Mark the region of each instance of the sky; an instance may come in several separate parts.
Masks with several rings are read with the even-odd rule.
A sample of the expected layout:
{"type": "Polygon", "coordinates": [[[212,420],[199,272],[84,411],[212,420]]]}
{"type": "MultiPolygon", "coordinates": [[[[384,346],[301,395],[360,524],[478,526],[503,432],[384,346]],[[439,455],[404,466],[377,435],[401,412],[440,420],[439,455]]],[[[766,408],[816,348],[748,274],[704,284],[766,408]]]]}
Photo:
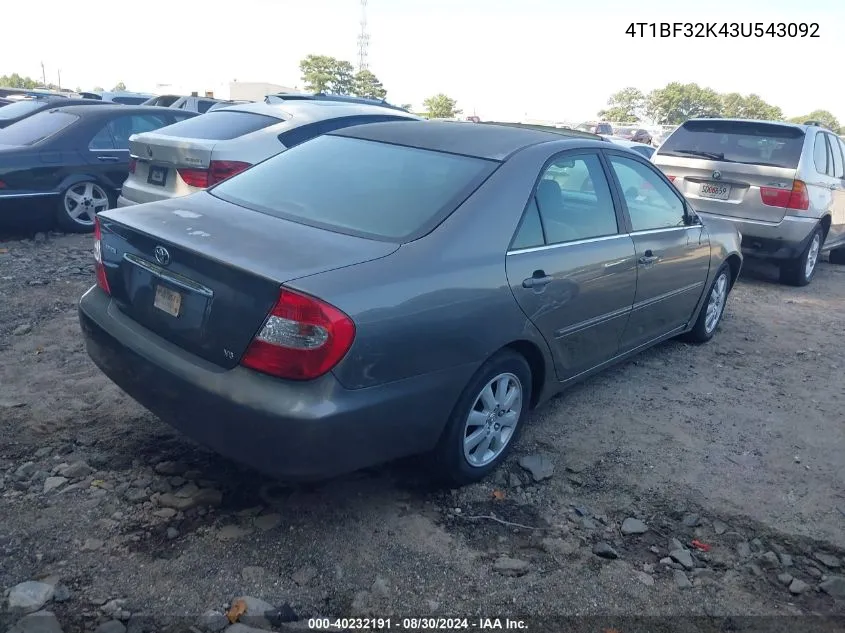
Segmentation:
{"type": "MultiPolygon", "coordinates": [[[[721,92],[755,93],[790,116],[803,116],[816,109],[827,109],[845,123],[845,3],[840,0],[710,0],[704,4],[664,0],[368,0],[369,66],[387,88],[389,102],[421,105],[426,97],[442,92],[456,99],[465,113],[498,120],[544,119],[570,122],[593,119],[613,92],[632,85],[646,93],[671,81],[694,82],[721,92]],[[819,38],[633,38],[624,32],[632,22],[742,22],[818,23],[819,38]]],[[[3,22],[16,28],[4,28],[0,46],[0,75],[14,72],[39,78],[43,61],[48,81],[55,82],[60,69],[63,87],[92,89],[97,85],[109,89],[122,80],[130,90],[151,91],[160,83],[190,85],[200,92],[230,80],[261,81],[302,88],[299,60],[310,53],[329,55],[357,63],[357,43],[361,14],[360,0],[239,0],[233,1],[145,0],[140,3],[111,0],[43,0],[39,2],[3,2],[3,22]]]]}

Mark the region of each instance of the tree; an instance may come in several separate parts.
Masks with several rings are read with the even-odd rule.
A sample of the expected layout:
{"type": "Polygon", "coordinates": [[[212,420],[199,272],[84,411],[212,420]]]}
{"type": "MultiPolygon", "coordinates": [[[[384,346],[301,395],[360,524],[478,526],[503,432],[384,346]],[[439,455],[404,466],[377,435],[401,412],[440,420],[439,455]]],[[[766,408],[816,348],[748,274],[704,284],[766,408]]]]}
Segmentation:
{"type": "Polygon", "coordinates": [[[103,88],[100,86],[96,86],[93,90],[93,92],[105,92],[104,88],[103,88]]]}
{"type": "Polygon", "coordinates": [[[349,95],[353,94],[355,83],[354,67],[349,61],[335,60],[335,73],[333,79],[328,88],[331,94],[344,95],[349,95]]]}
{"type": "Polygon", "coordinates": [[[312,54],[300,61],[300,68],[306,90],[317,93],[344,95],[351,95],[355,86],[354,68],[351,63],[328,56],[312,54]]]}
{"type": "Polygon", "coordinates": [[[842,130],[839,122],[833,114],[825,110],[816,110],[805,116],[795,117],[788,120],[794,123],[804,123],[811,120],[820,122],[834,132],[838,134],[842,132],[842,130]]]}
{"type": "Polygon", "coordinates": [[[372,72],[368,70],[361,70],[354,76],[353,87],[353,94],[359,97],[375,99],[384,99],[387,93],[382,84],[372,72]]]}
{"type": "Polygon", "coordinates": [[[32,89],[38,87],[41,83],[27,76],[26,77],[22,76],[17,73],[13,73],[10,75],[4,75],[0,76],[0,86],[21,89],[32,89]]]}
{"type": "Polygon", "coordinates": [[[633,87],[629,87],[611,95],[607,103],[610,108],[599,111],[598,115],[601,119],[609,121],[625,123],[634,123],[639,121],[647,100],[639,89],[633,87]]]}
{"type": "Polygon", "coordinates": [[[404,103],[406,104],[402,104],[400,107],[405,110],[410,111],[413,109],[413,104],[409,103],[404,103]]]}
{"type": "Polygon", "coordinates": [[[424,100],[423,105],[429,118],[452,118],[462,113],[462,109],[456,109],[457,101],[442,93],[437,94],[424,100]]]}
{"type": "Polygon", "coordinates": [[[783,114],[779,107],[770,105],[756,94],[751,94],[745,97],[738,93],[729,93],[721,96],[721,108],[720,115],[729,118],[761,119],[766,120],[782,120],[783,114]]]}
{"type": "Polygon", "coordinates": [[[722,105],[720,95],[710,88],[702,88],[695,83],[683,84],[679,82],[671,82],[665,88],[653,90],[647,97],[647,114],[659,124],[680,124],[690,118],[719,115],[722,105]]]}
{"type": "Polygon", "coordinates": [[[123,81],[119,81],[114,87],[112,91],[117,92],[126,91],[126,86],[124,82],[123,81]]]}

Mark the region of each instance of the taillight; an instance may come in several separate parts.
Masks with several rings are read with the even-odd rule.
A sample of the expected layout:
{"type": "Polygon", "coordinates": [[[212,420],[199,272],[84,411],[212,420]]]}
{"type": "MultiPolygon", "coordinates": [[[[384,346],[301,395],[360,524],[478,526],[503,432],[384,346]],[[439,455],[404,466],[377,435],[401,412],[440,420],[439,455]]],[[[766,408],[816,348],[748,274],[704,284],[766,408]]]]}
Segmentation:
{"type": "Polygon", "coordinates": [[[666,177],[672,182],[674,182],[677,176],[669,175],[666,177]]]}
{"type": "Polygon", "coordinates": [[[94,225],[94,253],[96,277],[97,285],[108,294],[110,294],[110,290],[105,268],[102,257],[102,249],[101,245],[102,235],[101,227],[99,218],[95,214],[94,225]]]}
{"type": "Polygon", "coordinates": [[[136,170],[137,163],[137,159],[133,157],[131,157],[129,161],[129,163],[128,170],[130,174],[134,174],[136,170]]]}
{"type": "Polygon", "coordinates": [[[206,169],[188,168],[178,168],[177,170],[180,176],[185,183],[190,186],[200,188],[207,188],[209,184],[209,173],[206,169]]]}
{"type": "Polygon", "coordinates": [[[1,180],[0,181],[0,189],[6,188],[7,187],[6,183],[1,180]]]}
{"type": "Polygon", "coordinates": [[[282,289],[278,300],[265,321],[263,327],[250,344],[241,360],[241,365],[257,371],[281,378],[296,380],[308,380],[316,378],[328,372],[345,356],[352,344],[355,334],[355,325],[348,316],[336,308],[318,299],[286,289],[282,289]]]}
{"type": "Polygon", "coordinates": [[[809,207],[809,194],[805,183],[799,180],[795,180],[791,189],[785,189],[770,187],[760,187],[761,200],[765,205],[784,208],[800,210],[807,210],[809,207]]]}
{"type": "Polygon", "coordinates": [[[209,187],[225,180],[250,167],[250,163],[238,161],[218,161],[214,160],[210,162],[208,184],[209,187]]]}

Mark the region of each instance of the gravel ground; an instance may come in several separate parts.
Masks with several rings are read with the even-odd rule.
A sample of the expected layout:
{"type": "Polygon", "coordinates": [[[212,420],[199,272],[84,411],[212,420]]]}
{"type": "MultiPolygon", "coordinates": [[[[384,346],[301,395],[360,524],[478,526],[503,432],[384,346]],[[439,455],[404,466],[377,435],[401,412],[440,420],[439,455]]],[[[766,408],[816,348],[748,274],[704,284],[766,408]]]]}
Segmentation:
{"type": "MultiPolygon", "coordinates": [[[[261,628],[306,630],[311,616],[629,616],[845,615],[845,511],[843,337],[845,326],[845,267],[822,264],[811,287],[797,289],[778,285],[773,270],[749,264],[731,296],[722,329],[707,346],[666,343],[571,390],[533,414],[508,464],[491,480],[453,492],[430,489],[412,460],[305,487],[286,487],[195,446],[122,394],[88,361],[78,330],[75,302],[93,282],[90,236],[39,235],[0,242],[0,590],[7,590],[0,611],[0,629],[58,631],[45,617],[23,615],[41,609],[54,614],[63,633],[97,629],[102,633],[178,630],[218,631],[227,624],[222,615],[231,604],[248,607],[240,622],[261,628]]],[[[241,623],[231,633],[248,633],[241,623]]]]}

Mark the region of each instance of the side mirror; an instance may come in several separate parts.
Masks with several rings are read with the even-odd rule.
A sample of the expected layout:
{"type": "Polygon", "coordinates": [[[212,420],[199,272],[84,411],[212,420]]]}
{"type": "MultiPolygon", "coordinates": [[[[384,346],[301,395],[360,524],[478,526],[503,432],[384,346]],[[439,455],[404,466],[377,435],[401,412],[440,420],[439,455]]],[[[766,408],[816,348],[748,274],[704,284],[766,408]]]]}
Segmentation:
{"type": "Polygon", "coordinates": [[[684,221],[686,226],[692,226],[701,224],[700,219],[692,208],[688,203],[684,203],[684,221]]]}

